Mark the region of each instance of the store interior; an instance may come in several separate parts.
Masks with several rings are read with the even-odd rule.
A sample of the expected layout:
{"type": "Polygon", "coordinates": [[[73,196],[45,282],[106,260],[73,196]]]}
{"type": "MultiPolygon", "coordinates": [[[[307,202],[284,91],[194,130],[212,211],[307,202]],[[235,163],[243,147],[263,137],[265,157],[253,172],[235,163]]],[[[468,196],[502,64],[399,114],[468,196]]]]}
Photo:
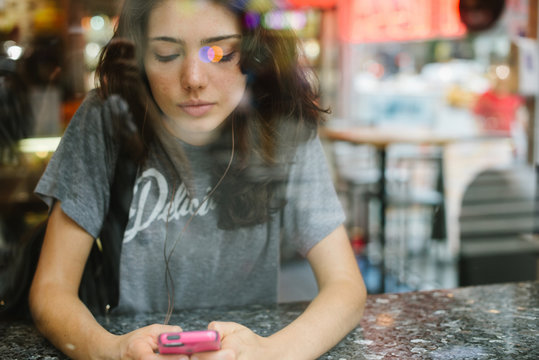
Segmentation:
{"type": "MultiPolygon", "coordinates": [[[[539,152],[537,138],[539,82],[538,0],[479,1],[493,12],[481,24],[465,18],[466,1],[450,0],[429,1],[317,0],[282,0],[259,14],[265,27],[294,29],[303,42],[303,61],[314,70],[320,82],[320,104],[331,109],[324,127],[339,130],[358,128],[380,129],[386,133],[439,135],[458,139],[442,146],[429,141],[395,142],[384,146],[385,168],[380,171],[380,145],[367,142],[341,141],[321,135],[338,194],[347,215],[346,225],[351,242],[370,293],[409,291],[539,279],[539,241],[536,235],[536,167],[539,152]],[[384,194],[383,232],[381,228],[381,190],[384,194]],[[495,270],[502,263],[512,269],[499,274],[495,270]],[[380,189],[380,177],[384,177],[384,188],[380,189]]],[[[121,0],[0,0],[0,74],[16,74],[29,100],[15,143],[2,139],[0,151],[0,252],[8,254],[13,244],[47,216],[47,208],[33,195],[33,189],[71,118],[87,92],[95,86],[95,69],[100,50],[112,36],[121,0]]],[[[296,254],[284,254],[283,259],[280,302],[311,299],[316,293],[316,284],[308,264],[296,254]]]]}

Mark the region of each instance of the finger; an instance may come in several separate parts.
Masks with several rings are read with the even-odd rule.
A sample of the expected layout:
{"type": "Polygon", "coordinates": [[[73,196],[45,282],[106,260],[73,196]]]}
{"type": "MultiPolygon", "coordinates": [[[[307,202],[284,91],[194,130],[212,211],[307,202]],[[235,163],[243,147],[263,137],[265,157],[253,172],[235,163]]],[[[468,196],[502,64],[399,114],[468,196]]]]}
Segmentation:
{"type": "Polygon", "coordinates": [[[155,353],[156,354],[149,354],[142,357],[141,360],[189,360],[189,357],[186,355],[171,355],[169,354],[163,355],[155,353]]]}
{"type": "Polygon", "coordinates": [[[182,331],[181,327],[177,326],[164,325],[160,324],[154,324],[145,327],[138,330],[143,337],[143,346],[147,346],[150,347],[153,353],[148,355],[147,360],[156,359],[161,359],[160,357],[156,357],[158,349],[158,338],[160,334],[168,332],[180,332],[182,331]]]}
{"type": "Polygon", "coordinates": [[[188,355],[182,355],[184,354],[178,355],[174,355],[168,354],[162,355],[156,354],[155,356],[157,357],[151,359],[154,360],[188,360],[190,359],[188,355]]]}
{"type": "Polygon", "coordinates": [[[235,352],[231,349],[222,349],[224,350],[215,351],[200,353],[193,354],[190,359],[193,360],[234,360],[236,359],[235,352]]]}

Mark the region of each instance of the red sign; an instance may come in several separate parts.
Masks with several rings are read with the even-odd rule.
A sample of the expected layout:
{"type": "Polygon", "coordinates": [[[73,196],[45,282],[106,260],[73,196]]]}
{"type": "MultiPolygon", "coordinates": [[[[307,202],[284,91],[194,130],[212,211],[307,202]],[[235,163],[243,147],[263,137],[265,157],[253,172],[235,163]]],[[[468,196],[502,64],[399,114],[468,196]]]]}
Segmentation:
{"type": "Polygon", "coordinates": [[[339,0],[287,0],[287,1],[291,6],[300,8],[301,7],[312,7],[326,9],[332,8],[336,6],[338,1],[339,0]]]}
{"type": "Polygon", "coordinates": [[[341,39],[346,42],[357,43],[420,40],[445,37],[456,37],[464,35],[466,30],[460,20],[458,8],[459,0],[338,0],[339,31],[341,39]]]}

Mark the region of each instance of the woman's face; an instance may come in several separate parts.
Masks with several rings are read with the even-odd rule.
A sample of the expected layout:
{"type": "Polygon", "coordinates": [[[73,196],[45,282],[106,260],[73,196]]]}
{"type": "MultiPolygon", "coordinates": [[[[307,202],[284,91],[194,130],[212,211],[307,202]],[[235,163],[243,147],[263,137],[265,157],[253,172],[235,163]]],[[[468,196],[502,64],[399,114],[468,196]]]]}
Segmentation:
{"type": "Polygon", "coordinates": [[[188,143],[195,145],[207,144],[218,136],[220,126],[238,105],[243,97],[246,85],[246,76],[242,74],[239,67],[241,34],[240,26],[237,17],[225,8],[210,1],[190,0],[165,0],[150,12],[148,27],[148,46],[144,57],[145,69],[153,97],[165,116],[164,120],[166,128],[175,136],[188,143]]]}

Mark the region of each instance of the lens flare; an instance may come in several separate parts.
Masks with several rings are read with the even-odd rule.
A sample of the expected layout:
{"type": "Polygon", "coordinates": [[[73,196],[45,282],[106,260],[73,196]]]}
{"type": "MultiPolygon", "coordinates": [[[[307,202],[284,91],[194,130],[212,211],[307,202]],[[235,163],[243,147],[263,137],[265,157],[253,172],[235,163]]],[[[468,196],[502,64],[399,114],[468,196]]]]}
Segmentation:
{"type": "Polygon", "coordinates": [[[216,63],[220,61],[223,57],[223,51],[221,47],[217,46],[205,46],[201,48],[199,52],[199,56],[202,61],[206,63],[210,63],[211,62],[216,63]]]}

